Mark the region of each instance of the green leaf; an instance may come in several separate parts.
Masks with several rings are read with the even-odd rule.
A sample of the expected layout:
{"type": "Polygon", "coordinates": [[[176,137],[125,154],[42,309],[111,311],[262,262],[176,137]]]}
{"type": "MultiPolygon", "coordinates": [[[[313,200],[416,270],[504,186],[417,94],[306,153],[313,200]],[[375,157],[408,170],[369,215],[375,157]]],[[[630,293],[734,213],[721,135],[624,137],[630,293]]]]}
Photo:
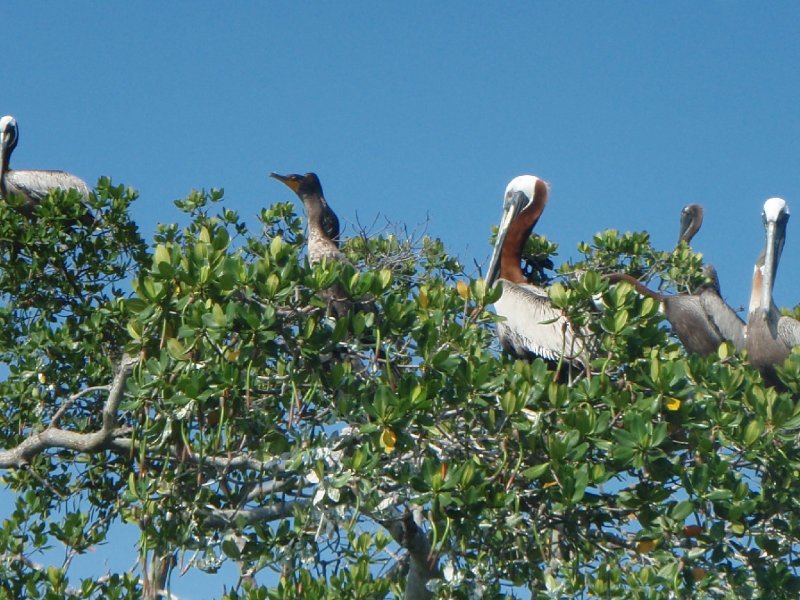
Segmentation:
{"type": "Polygon", "coordinates": [[[470,287],[473,297],[477,303],[482,304],[484,303],[486,295],[486,291],[485,282],[483,279],[477,279],[472,281],[470,287]]]}
{"type": "Polygon", "coordinates": [[[153,264],[157,271],[160,263],[165,263],[169,264],[171,261],[170,253],[166,246],[162,244],[158,244],[155,249],[154,254],[154,259],[153,264]]]}
{"type": "Polygon", "coordinates": [[[758,418],[754,418],[746,425],[744,432],[744,442],[747,446],[751,446],[757,441],[764,431],[764,425],[758,418]]]}
{"type": "Polygon", "coordinates": [[[548,294],[554,306],[558,308],[566,308],[568,305],[568,297],[567,292],[563,285],[558,282],[556,282],[548,288],[548,294]]]}
{"type": "Polygon", "coordinates": [[[536,465],[525,470],[522,473],[525,478],[529,480],[534,480],[538,479],[547,472],[550,466],[550,462],[547,462],[536,465]]]}
{"type": "Polygon", "coordinates": [[[126,325],[126,328],[131,338],[138,341],[141,340],[143,328],[141,323],[133,320],[129,320],[126,325]]]}
{"type": "Polygon", "coordinates": [[[613,333],[620,334],[624,331],[628,321],[628,313],[625,311],[618,311],[614,316],[614,328],[613,333]]]}
{"type": "Polygon", "coordinates": [[[684,500],[673,506],[670,512],[670,516],[674,521],[683,522],[694,510],[694,505],[692,501],[684,500]]]}
{"type": "Polygon", "coordinates": [[[223,541],[221,547],[225,555],[233,559],[237,559],[240,558],[241,554],[238,547],[233,539],[228,538],[223,541]]]}
{"type": "Polygon", "coordinates": [[[378,278],[380,283],[381,288],[384,289],[388,288],[392,280],[392,272],[388,269],[381,269],[378,274],[378,278]]]}
{"type": "Polygon", "coordinates": [[[720,489],[712,491],[705,497],[710,501],[720,501],[729,500],[733,498],[733,492],[729,490],[723,489],[720,489]]]}
{"type": "Polygon", "coordinates": [[[185,360],[187,352],[184,346],[178,339],[174,338],[168,338],[166,344],[167,350],[169,354],[172,358],[176,360],[181,361],[185,360]]]}
{"type": "Polygon", "coordinates": [[[269,250],[270,248],[270,254],[274,260],[280,256],[284,246],[283,237],[277,236],[271,240],[269,250]]]}

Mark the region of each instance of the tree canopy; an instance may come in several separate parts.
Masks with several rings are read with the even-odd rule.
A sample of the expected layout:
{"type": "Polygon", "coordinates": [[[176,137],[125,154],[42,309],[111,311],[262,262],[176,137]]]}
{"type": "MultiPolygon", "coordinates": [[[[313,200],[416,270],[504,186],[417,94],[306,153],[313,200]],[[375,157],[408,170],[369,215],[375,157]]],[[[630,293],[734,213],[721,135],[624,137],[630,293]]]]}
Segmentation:
{"type": "Polygon", "coordinates": [[[0,204],[0,360],[5,364],[0,415],[0,474],[5,485],[16,493],[16,504],[0,530],[0,597],[153,598],[166,595],[180,568],[214,571],[226,560],[238,564],[242,579],[213,593],[228,598],[528,597],[795,597],[800,591],[798,572],[799,499],[800,355],[792,354],[778,373],[786,389],[773,389],[727,344],[707,358],[687,354],[664,325],[655,300],[641,297],[626,283],[610,286],[602,274],[621,270],[677,294],[702,282],[702,259],[684,243],[672,252],[653,249],[647,233],[602,232],[578,248],[583,260],[551,270],[557,246],[535,235],[526,247],[527,273],[550,284],[551,301],[591,334],[596,351],[590,371],[565,380],[551,364],[510,359],[498,350],[491,305],[501,293],[468,274],[437,240],[400,231],[355,235],[342,246],[351,263],[309,264],[304,256],[303,223],[292,204],[276,204],[260,212],[260,230],[251,232],[238,214],[223,208],[221,191],[195,192],[179,203],[189,225],[161,225],[152,242],[145,241],[128,214],[136,193],[102,178],[89,204],[93,226],[75,219],[88,209],[74,193],[54,191],[30,220],[12,202],[0,204]],[[140,531],[137,572],[106,573],[81,581],[70,575],[70,558],[103,544],[113,523],[134,523],[140,531]],[[333,317],[322,292],[336,283],[354,300],[348,314],[333,317]],[[68,551],[63,565],[40,565],[37,551],[60,542],[68,551]]]}

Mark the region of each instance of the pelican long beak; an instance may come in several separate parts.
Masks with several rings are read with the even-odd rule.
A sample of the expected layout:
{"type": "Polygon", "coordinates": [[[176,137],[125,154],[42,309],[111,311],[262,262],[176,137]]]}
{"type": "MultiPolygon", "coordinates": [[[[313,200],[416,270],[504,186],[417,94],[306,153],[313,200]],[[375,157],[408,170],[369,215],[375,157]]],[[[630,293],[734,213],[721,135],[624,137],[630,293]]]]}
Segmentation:
{"type": "Polygon", "coordinates": [[[298,180],[290,178],[286,176],[281,175],[271,171],[270,176],[271,177],[283,183],[292,190],[296,192],[299,188],[300,183],[298,180]]]}
{"type": "Polygon", "coordinates": [[[772,305],[772,293],[774,284],[775,276],[785,240],[785,235],[783,231],[777,229],[776,223],[769,220],[766,224],[766,237],[765,256],[761,286],[761,294],[759,308],[766,312],[769,311],[772,305]]]}
{"type": "Polygon", "coordinates": [[[680,220],[680,228],[679,233],[678,244],[686,239],[685,237],[688,231],[691,224],[691,215],[686,212],[682,212],[680,220]]]}
{"type": "Polygon", "coordinates": [[[4,132],[3,134],[0,134],[0,178],[4,176],[6,168],[7,160],[7,149],[8,145],[7,136],[4,132]]]}
{"type": "Polygon", "coordinates": [[[487,286],[491,287],[495,282],[500,271],[501,256],[506,237],[510,226],[513,221],[527,203],[529,198],[521,191],[516,191],[505,203],[504,210],[499,227],[492,255],[487,269],[485,281],[487,286]]]}

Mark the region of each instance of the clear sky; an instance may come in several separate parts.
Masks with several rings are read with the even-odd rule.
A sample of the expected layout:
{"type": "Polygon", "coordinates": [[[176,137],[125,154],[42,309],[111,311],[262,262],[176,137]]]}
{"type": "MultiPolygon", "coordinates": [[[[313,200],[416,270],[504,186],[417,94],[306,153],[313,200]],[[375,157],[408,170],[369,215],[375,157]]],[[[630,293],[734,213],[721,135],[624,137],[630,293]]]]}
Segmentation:
{"type": "MultiPolygon", "coordinates": [[[[677,236],[679,208],[693,201],[706,206],[706,220],[693,246],[718,268],[724,296],[735,307],[748,304],[752,265],[765,239],[759,213],[766,197],[781,196],[800,211],[800,4],[793,2],[401,2],[257,2],[94,2],[75,3],[5,2],[0,10],[3,32],[0,113],[17,117],[21,137],[11,167],[65,169],[93,183],[104,174],[141,191],[133,213],[148,239],[157,224],[181,218],[172,202],[195,188],[224,187],[227,206],[252,219],[265,204],[295,199],[290,190],[267,177],[268,172],[318,172],[329,202],[352,235],[354,222],[371,223],[376,216],[415,227],[430,218],[428,230],[468,264],[488,259],[490,226],[499,220],[505,183],[517,174],[534,173],[551,183],[550,203],[536,230],[560,244],[559,259],[577,258],[576,243],[606,228],[649,231],[657,248],[671,248],[677,236]]],[[[800,224],[791,222],[774,296],[781,306],[799,303],[800,224]]],[[[190,587],[186,597],[207,597],[190,587]]]]}

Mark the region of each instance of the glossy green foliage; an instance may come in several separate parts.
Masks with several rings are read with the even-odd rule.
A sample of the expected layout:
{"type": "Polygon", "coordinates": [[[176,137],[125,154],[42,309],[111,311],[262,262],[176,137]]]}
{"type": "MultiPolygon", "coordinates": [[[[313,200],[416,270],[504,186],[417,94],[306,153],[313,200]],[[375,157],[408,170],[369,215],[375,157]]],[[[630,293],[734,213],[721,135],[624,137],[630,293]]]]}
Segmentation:
{"type": "Polygon", "coordinates": [[[694,254],[684,241],[671,251],[660,251],[652,248],[648,232],[628,232],[621,234],[613,229],[593,236],[592,243],[580,243],[578,249],[584,256],[584,260],[563,270],[583,269],[595,271],[599,273],[626,272],[647,283],[655,284],[655,288],[681,293],[692,292],[705,281],[700,271],[702,255],[694,254]]]}
{"type": "MultiPolygon", "coordinates": [[[[138,524],[141,533],[139,556],[171,556],[184,568],[214,572],[227,560],[254,574],[256,580],[209,593],[230,598],[371,598],[403,593],[405,579],[394,558],[405,551],[391,534],[393,524],[409,511],[418,516],[441,575],[428,584],[442,597],[581,596],[657,598],[792,595],[798,591],[796,548],[799,508],[800,355],[793,354],[780,371],[788,391],[765,389],[760,376],[726,345],[713,357],[687,356],[660,319],[656,301],[641,297],[627,284],[610,286],[602,274],[623,269],[671,292],[693,289],[702,281],[701,259],[684,245],[672,253],[654,250],[647,235],[605,232],[580,248],[586,260],[559,268],[561,278],[546,274],[555,246],[538,237],[528,243],[529,271],[551,282],[550,298],[584,333],[593,352],[591,376],[559,377],[548,363],[515,361],[498,353],[490,307],[501,292],[467,276],[438,240],[395,233],[354,236],[342,245],[351,264],[307,264],[302,223],[289,203],[263,209],[255,233],[233,212],[220,208],[221,192],[195,193],[178,204],[187,214],[187,227],[162,226],[146,251],[126,213],[131,194],[102,181],[92,208],[103,225],[92,231],[57,228],[44,218],[28,234],[24,218],[5,206],[6,218],[19,221],[2,234],[19,257],[3,272],[2,353],[10,369],[3,386],[0,434],[7,449],[47,427],[61,407],[59,427],[83,434],[99,429],[105,392],[69,399],[87,386],[107,386],[123,351],[140,358],[126,384],[113,446],[91,454],[53,448],[33,458],[28,468],[4,470],[4,481],[21,495],[0,533],[0,592],[12,597],[135,597],[143,591],[131,573],[83,583],[70,579],[68,565],[40,569],[20,559],[49,544],[62,544],[73,553],[85,553],[103,541],[114,520],[138,524]],[[334,285],[350,299],[349,313],[335,318],[328,299],[334,285]],[[73,284],[63,271],[81,274],[73,284]]],[[[56,194],[54,206],[79,207],[56,194]]]]}

